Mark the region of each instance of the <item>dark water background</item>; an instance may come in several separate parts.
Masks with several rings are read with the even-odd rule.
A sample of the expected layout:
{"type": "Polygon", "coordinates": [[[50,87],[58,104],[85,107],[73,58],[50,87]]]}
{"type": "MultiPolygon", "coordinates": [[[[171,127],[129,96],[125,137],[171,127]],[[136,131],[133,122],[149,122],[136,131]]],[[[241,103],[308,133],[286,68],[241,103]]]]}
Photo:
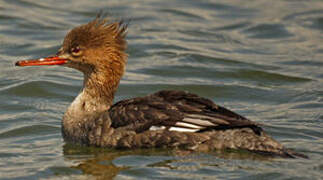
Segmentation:
{"type": "Polygon", "coordinates": [[[323,16],[323,1],[291,0],[270,1],[266,0],[200,0],[153,1],[145,0],[132,1],[118,0],[101,1],[9,0],[0,0],[0,175],[0,179],[85,179],[98,177],[104,179],[115,177],[119,179],[294,179],[323,179],[323,16]],[[129,46],[128,51],[130,56],[127,71],[121,83],[116,100],[143,95],[163,89],[178,89],[187,90],[212,99],[218,103],[263,124],[266,131],[286,146],[308,155],[311,159],[271,159],[244,152],[214,152],[206,154],[185,154],[156,150],[115,151],[67,145],[63,142],[60,131],[61,118],[66,108],[81,89],[82,81],[82,74],[72,69],[60,67],[35,67],[19,68],[13,66],[16,60],[41,57],[56,53],[66,32],[72,28],[93,19],[99,10],[103,10],[116,19],[132,19],[128,35],[129,46]]]}

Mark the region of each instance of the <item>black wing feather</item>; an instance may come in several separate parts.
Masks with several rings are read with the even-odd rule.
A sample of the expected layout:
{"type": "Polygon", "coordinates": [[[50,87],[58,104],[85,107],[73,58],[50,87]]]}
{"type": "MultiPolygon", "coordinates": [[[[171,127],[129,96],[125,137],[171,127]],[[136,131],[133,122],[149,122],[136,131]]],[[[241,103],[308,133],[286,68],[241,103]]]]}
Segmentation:
{"type": "Polygon", "coordinates": [[[253,129],[256,134],[260,134],[262,130],[257,124],[240,115],[233,112],[223,107],[217,105],[210,100],[199,96],[198,95],[182,91],[159,91],[159,92],[143,97],[134,98],[121,101],[115,104],[110,108],[109,113],[112,120],[112,128],[128,128],[140,132],[147,130],[152,126],[180,127],[193,128],[191,129],[197,128],[198,133],[214,129],[227,129],[249,127],[253,129]]]}

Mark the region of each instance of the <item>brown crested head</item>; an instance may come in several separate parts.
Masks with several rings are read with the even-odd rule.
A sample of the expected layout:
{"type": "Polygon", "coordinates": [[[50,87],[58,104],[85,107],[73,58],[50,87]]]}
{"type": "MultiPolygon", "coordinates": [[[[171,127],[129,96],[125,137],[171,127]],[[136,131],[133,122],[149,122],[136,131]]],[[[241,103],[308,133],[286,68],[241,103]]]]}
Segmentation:
{"type": "Polygon", "coordinates": [[[70,67],[75,68],[83,72],[85,72],[90,69],[94,69],[97,70],[113,64],[119,64],[124,66],[127,60],[127,56],[125,52],[127,45],[125,38],[126,35],[127,25],[121,21],[122,22],[117,22],[109,23],[108,19],[103,19],[99,17],[90,22],[77,27],[71,30],[66,36],[63,43],[62,48],[58,51],[57,55],[66,58],[70,61],[65,65],[70,67]]]}
{"type": "Polygon", "coordinates": [[[16,66],[26,66],[49,65],[62,65],[77,69],[87,74],[87,73],[104,69],[118,69],[123,72],[127,59],[127,55],[125,52],[127,45],[125,38],[126,36],[127,24],[122,21],[118,22],[109,22],[108,19],[99,17],[86,24],[74,28],[66,35],[62,46],[54,57],[49,57],[33,60],[16,61],[16,66]]]}
{"type": "Polygon", "coordinates": [[[52,65],[61,65],[77,69],[84,73],[84,92],[87,96],[98,97],[102,101],[101,104],[112,104],[113,98],[121,78],[124,72],[127,59],[127,55],[125,52],[127,45],[125,38],[128,25],[122,22],[110,22],[106,19],[98,17],[97,18],[86,24],[77,27],[71,30],[66,36],[61,47],[55,56],[31,60],[24,60],[16,62],[16,66],[29,66],[52,65]]]}

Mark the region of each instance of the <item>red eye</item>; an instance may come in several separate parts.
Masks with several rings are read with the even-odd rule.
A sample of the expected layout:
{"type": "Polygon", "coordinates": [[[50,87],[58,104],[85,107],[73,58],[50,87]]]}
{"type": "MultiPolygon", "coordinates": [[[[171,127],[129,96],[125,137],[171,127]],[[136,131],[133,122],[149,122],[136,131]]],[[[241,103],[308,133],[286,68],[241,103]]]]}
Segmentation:
{"type": "Polygon", "coordinates": [[[77,54],[79,53],[81,49],[78,47],[74,47],[76,48],[72,48],[71,51],[72,53],[77,54]]]}

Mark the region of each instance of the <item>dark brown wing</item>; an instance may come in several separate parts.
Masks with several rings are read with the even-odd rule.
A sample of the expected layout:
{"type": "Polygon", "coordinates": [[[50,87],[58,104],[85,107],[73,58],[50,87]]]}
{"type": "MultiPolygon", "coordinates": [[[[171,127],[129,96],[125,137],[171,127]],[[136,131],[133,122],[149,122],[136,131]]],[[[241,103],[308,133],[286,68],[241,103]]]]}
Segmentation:
{"type": "Polygon", "coordinates": [[[260,134],[261,128],[257,126],[257,124],[244,117],[222,107],[217,105],[210,100],[200,97],[197,95],[182,91],[161,91],[148,96],[124,100],[117,103],[110,108],[109,113],[112,120],[112,127],[117,128],[123,127],[131,129],[137,132],[142,132],[153,127],[164,127],[173,130],[199,132],[214,129],[226,129],[248,127],[252,128],[256,134],[260,134]]]}

